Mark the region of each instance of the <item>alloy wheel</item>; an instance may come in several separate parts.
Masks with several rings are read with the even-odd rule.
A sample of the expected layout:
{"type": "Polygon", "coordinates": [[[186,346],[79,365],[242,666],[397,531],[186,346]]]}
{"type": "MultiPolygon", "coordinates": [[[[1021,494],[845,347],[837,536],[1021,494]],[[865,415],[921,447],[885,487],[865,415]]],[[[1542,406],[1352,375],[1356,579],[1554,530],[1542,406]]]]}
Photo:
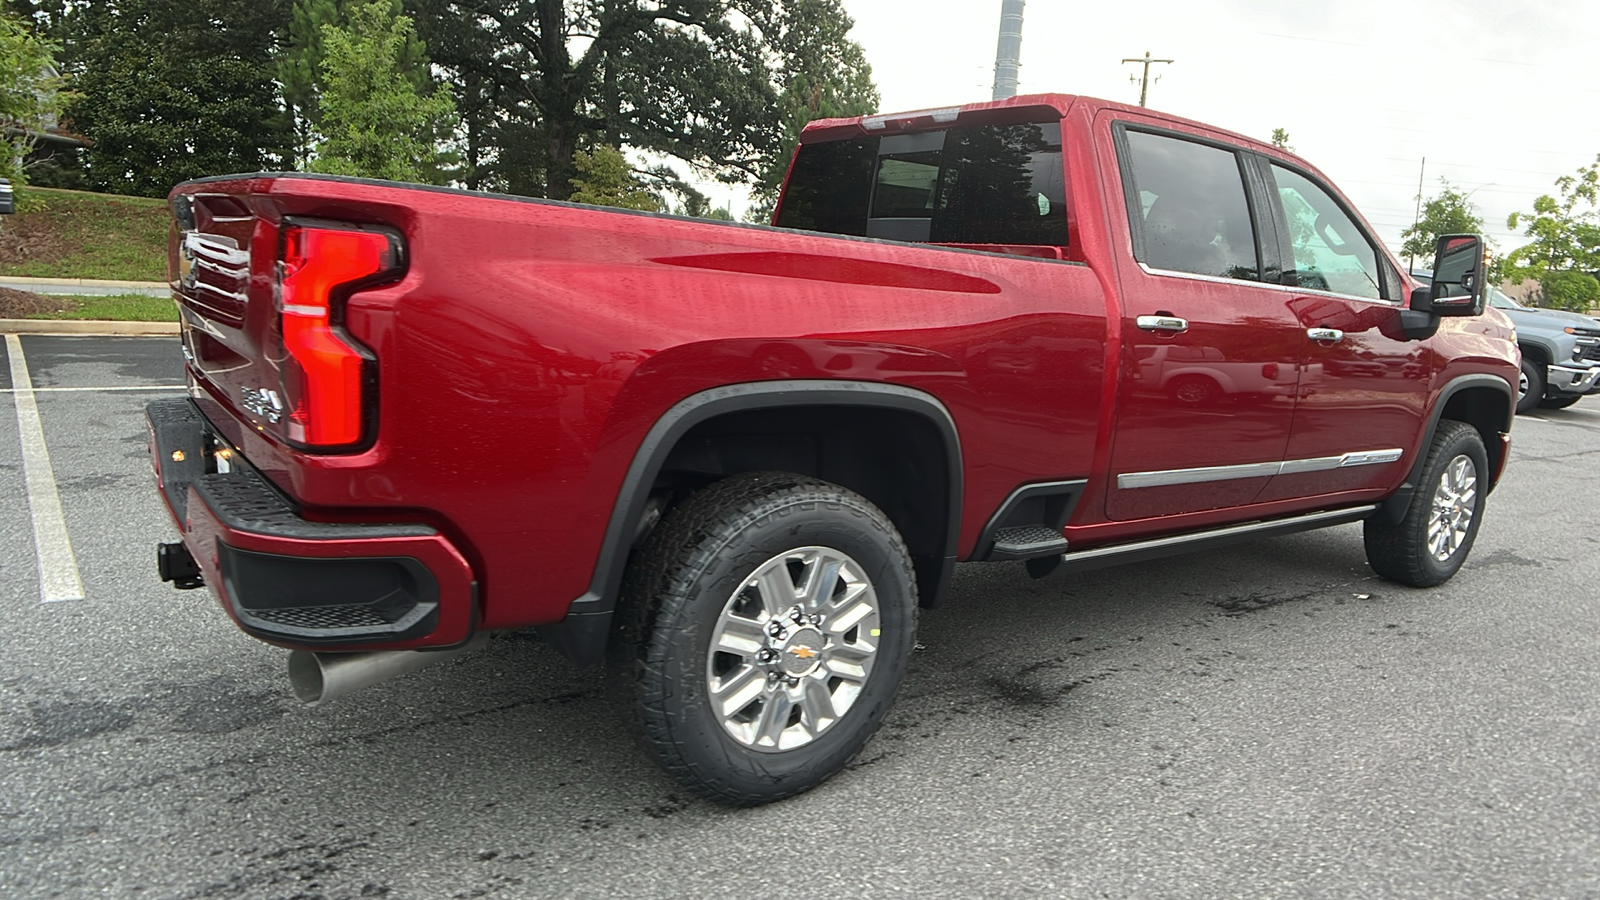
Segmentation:
{"type": "Polygon", "coordinates": [[[1444,468],[1433,496],[1427,532],[1428,551],[1436,561],[1447,562],[1460,548],[1467,538],[1477,505],[1477,471],[1472,459],[1464,454],[1459,454],[1444,468]]]}
{"type": "Polygon", "coordinates": [[[872,674],[880,631],[880,612],[876,591],[859,564],[847,554],[829,547],[809,546],[783,552],[762,563],[730,597],[716,623],[707,660],[706,679],[709,703],[725,731],[740,743],[755,750],[784,751],[811,743],[849,710],[872,674]]]}

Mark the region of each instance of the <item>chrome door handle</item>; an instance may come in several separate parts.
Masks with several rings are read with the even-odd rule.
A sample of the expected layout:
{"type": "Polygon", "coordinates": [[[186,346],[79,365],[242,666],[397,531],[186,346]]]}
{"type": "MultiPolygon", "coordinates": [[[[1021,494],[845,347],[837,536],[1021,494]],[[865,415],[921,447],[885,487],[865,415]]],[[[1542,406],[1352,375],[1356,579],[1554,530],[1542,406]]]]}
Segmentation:
{"type": "Polygon", "coordinates": [[[1169,332],[1174,334],[1186,332],[1189,326],[1185,319],[1173,316],[1163,315],[1148,315],[1136,317],[1136,326],[1142,330],[1151,331],[1169,332]]]}
{"type": "Polygon", "coordinates": [[[1336,342],[1342,340],[1344,336],[1343,330],[1328,328],[1309,328],[1306,335],[1312,340],[1322,342],[1336,342]]]}

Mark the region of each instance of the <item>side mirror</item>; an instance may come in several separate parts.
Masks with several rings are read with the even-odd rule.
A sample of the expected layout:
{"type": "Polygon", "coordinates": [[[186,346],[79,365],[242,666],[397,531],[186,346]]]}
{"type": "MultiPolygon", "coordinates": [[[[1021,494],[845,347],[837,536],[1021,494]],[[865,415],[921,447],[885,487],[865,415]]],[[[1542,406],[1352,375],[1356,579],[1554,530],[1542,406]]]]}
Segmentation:
{"type": "Polygon", "coordinates": [[[1436,246],[1432,285],[1414,290],[1411,299],[1411,310],[1439,316],[1474,316],[1483,314],[1486,301],[1485,250],[1483,238],[1478,235],[1441,235],[1436,246]]]}

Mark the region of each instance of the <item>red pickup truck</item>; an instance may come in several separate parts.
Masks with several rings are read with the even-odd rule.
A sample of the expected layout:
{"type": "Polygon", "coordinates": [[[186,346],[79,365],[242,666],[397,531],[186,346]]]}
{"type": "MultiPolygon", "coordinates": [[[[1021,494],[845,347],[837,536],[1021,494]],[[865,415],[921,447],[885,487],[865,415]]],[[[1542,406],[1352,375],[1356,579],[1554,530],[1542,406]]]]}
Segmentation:
{"type": "Polygon", "coordinates": [[[466,648],[491,631],[532,627],[580,665],[609,657],[627,686],[646,747],[694,792],[730,804],[756,804],[806,790],[842,767],[879,727],[907,665],[918,608],[938,605],[956,561],[1022,561],[1038,576],[1361,520],[1372,569],[1406,585],[1437,585],[1463,565],[1506,460],[1519,367],[1509,323],[1483,306],[1482,242],[1473,235],[1442,238],[1432,287],[1416,287],[1345,198],[1312,166],[1267,144],[1182,119],[1092,99],[1044,94],[956,108],[812,123],[805,132],[772,227],[737,225],[463,191],[299,174],[238,175],[186,183],[172,192],[171,286],[181,310],[189,396],[149,406],[152,459],[183,541],[159,547],[161,576],[183,588],[208,584],[242,630],[292,652],[291,681],[313,703],[466,648]]]}

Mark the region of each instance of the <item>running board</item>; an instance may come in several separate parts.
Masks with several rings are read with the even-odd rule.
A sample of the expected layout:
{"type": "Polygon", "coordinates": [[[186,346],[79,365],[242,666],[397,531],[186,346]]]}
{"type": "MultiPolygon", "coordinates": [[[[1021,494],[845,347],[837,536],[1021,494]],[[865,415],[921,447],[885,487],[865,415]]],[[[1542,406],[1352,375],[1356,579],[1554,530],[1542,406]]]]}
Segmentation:
{"type": "Polygon", "coordinates": [[[1215,548],[1260,538],[1284,535],[1363,520],[1378,510],[1378,504],[1353,508],[1319,512],[1291,518],[1256,522],[1195,533],[1066,553],[1062,557],[1062,569],[1068,571],[1085,571],[1107,566],[1154,559],[1215,548]]]}

